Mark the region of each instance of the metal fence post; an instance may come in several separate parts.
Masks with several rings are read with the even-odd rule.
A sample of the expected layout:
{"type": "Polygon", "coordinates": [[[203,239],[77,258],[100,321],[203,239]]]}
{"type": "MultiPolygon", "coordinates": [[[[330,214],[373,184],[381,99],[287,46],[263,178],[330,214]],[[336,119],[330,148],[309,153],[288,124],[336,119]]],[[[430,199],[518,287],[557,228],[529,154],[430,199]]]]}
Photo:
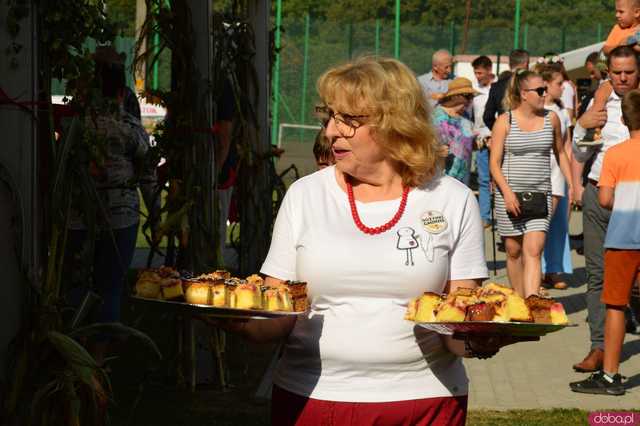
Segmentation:
{"type": "Polygon", "coordinates": [[[454,21],[450,21],[450,25],[449,34],[450,32],[449,50],[452,56],[455,54],[456,42],[455,25],[454,21]]]}
{"type": "Polygon", "coordinates": [[[276,17],[275,40],[275,57],[273,73],[273,83],[272,87],[273,99],[272,113],[271,136],[271,143],[276,145],[278,136],[279,113],[280,93],[280,58],[281,36],[282,10],[282,0],[276,0],[276,17]]]}
{"type": "Polygon", "coordinates": [[[597,38],[596,42],[598,42],[602,41],[602,24],[600,23],[598,23],[597,28],[597,38]]]}
{"type": "Polygon", "coordinates": [[[516,0],[514,21],[514,49],[518,49],[519,47],[519,42],[520,24],[521,4],[521,0],[516,0]]]}
{"type": "Polygon", "coordinates": [[[378,56],[380,51],[380,38],[381,26],[381,22],[380,18],[376,18],[375,23],[375,55],[378,56]]]}
{"type": "Polygon", "coordinates": [[[401,4],[400,0],[396,0],[395,7],[395,34],[394,53],[394,57],[399,60],[400,54],[400,18],[401,4]]]}
{"type": "Polygon", "coordinates": [[[347,28],[347,50],[348,58],[350,59],[352,58],[353,48],[352,43],[353,45],[353,23],[349,21],[347,28]]]}
{"type": "MultiPolygon", "coordinates": [[[[305,124],[306,112],[306,101],[308,78],[308,50],[309,44],[310,22],[310,17],[309,13],[305,13],[305,24],[304,47],[303,51],[304,57],[303,63],[302,80],[301,106],[300,111],[300,124],[305,124]]],[[[302,142],[304,130],[302,128],[300,131],[300,139],[302,142]]]]}

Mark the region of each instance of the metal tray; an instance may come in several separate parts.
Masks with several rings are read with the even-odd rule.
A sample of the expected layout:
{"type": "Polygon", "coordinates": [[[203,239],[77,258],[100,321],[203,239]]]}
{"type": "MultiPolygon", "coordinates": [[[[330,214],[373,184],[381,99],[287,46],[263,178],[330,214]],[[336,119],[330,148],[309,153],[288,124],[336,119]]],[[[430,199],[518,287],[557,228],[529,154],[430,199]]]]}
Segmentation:
{"type": "Polygon", "coordinates": [[[511,336],[534,337],[541,336],[558,331],[566,327],[574,327],[578,324],[569,324],[561,325],[521,322],[511,322],[471,321],[469,322],[435,322],[415,323],[418,325],[439,334],[452,335],[502,335],[511,336]]]}
{"type": "Polygon", "coordinates": [[[145,298],[137,296],[131,296],[132,299],[151,305],[155,305],[164,309],[171,309],[178,312],[196,315],[200,315],[223,318],[254,319],[266,319],[287,316],[295,316],[307,313],[305,312],[266,311],[262,310],[241,309],[222,307],[216,307],[208,305],[191,304],[184,302],[145,298]]]}

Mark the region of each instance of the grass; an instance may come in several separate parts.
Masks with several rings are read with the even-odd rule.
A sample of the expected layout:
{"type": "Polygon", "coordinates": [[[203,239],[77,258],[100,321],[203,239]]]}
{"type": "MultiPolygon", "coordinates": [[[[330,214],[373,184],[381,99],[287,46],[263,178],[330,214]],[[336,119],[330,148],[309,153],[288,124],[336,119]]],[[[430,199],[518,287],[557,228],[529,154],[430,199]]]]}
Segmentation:
{"type": "Polygon", "coordinates": [[[551,409],[549,410],[518,410],[500,411],[478,410],[471,410],[468,415],[467,425],[472,426],[510,426],[514,425],[523,426],[567,426],[588,425],[588,411],[573,409],[551,409]]]}

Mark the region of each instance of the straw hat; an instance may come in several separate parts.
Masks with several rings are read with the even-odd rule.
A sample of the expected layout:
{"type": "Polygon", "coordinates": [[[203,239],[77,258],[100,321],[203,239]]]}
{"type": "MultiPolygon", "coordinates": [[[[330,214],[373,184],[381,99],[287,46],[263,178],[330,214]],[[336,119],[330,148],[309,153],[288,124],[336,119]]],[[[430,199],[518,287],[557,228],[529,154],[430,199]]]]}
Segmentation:
{"type": "Polygon", "coordinates": [[[448,91],[442,96],[441,100],[454,96],[459,95],[471,95],[475,96],[481,93],[472,88],[472,83],[469,79],[462,77],[458,77],[451,81],[448,86],[448,91]]]}

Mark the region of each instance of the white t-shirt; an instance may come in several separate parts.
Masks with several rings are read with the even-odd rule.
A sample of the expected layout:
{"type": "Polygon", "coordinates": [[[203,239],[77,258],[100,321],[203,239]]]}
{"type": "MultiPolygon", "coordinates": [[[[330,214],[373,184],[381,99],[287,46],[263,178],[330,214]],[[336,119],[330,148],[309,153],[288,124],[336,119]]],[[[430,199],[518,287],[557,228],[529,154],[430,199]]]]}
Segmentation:
{"type": "MultiPolygon", "coordinates": [[[[307,281],[311,305],[309,314],[298,317],[274,376],[274,383],[293,393],[323,400],[361,402],[384,402],[468,394],[468,380],[460,358],[447,351],[437,334],[425,330],[404,319],[408,301],[425,291],[442,292],[448,280],[485,278],[488,274],[484,257],[482,228],[478,205],[472,193],[465,185],[448,176],[436,177],[426,187],[413,189],[409,194],[405,212],[395,227],[379,235],[366,235],[356,227],[351,214],[347,195],[337,184],[335,167],[329,167],[296,181],[289,189],[277,216],[270,250],[260,272],[279,279],[307,281]]],[[[399,207],[399,200],[356,204],[361,219],[367,226],[379,226],[392,218],[399,207]]]]}
{"type": "MultiPolygon", "coordinates": [[[[551,173],[552,193],[554,196],[563,197],[566,195],[566,180],[562,172],[552,151],[551,157],[551,173]]],[[[564,141],[565,136],[570,126],[570,120],[567,111],[563,108],[561,109],[556,103],[549,105],[545,105],[545,109],[555,112],[559,119],[561,127],[561,132],[562,140],[564,141]]]]}
{"type": "Polygon", "coordinates": [[[473,109],[474,125],[474,133],[481,138],[491,136],[491,129],[488,129],[484,123],[483,116],[492,82],[485,86],[481,86],[477,80],[474,80],[473,88],[480,93],[474,97],[472,105],[473,109]]]}
{"type": "Polygon", "coordinates": [[[574,87],[570,82],[565,80],[562,84],[563,91],[560,99],[564,108],[569,109],[575,110],[575,97],[576,95],[574,87]]]}

